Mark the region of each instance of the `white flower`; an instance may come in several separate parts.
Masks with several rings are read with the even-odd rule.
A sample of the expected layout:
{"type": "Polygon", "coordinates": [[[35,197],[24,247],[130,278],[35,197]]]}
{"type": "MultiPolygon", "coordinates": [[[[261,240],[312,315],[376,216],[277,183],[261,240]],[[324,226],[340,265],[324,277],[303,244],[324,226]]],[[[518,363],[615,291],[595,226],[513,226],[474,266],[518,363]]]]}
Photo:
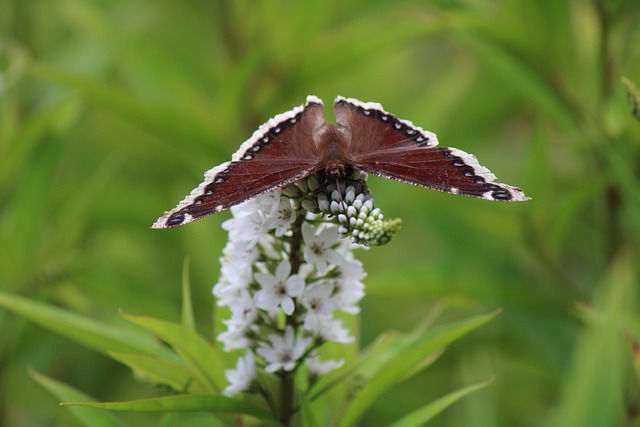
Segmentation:
{"type": "Polygon", "coordinates": [[[318,330],[317,325],[325,321],[324,318],[330,316],[338,307],[338,303],[332,298],[333,286],[331,283],[319,283],[307,287],[300,299],[302,303],[307,310],[304,323],[305,329],[312,330],[318,330]]]}
{"type": "Polygon", "coordinates": [[[344,365],[344,360],[333,360],[321,361],[317,354],[313,354],[304,360],[310,374],[317,377],[321,376],[344,365]]]}
{"type": "Polygon", "coordinates": [[[290,226],[295,220],[296,216],[296,212],[292,205],[291,200],[286,197],[280,197],[279,201],[273,214],[275,216],[276,220],[273,225],[275,229],[275,235],[278,237],[282,236],[289,230],[290,226]]]}
{"type": "Polygon", "coordinates": [[[331,265],[341,265],[344,261],[344,257],[331,247],[338,243],[338,229],[335,227],[325,227],[316,237],[314,227],[307,222],[302,225],[302,232],[306,247],[304,251],[304,257],[307,262],[315,264],[319,274],[324,275],[331,265]]]}
{"type": "Polygon", "coordinates": [[[224,344],[224,350],[229,351],[247,348],[250,343],[246,336],[247,331],[253,327],[254,323],[258,316],[258,312],[253,299],[248,291],[244,290],[239,292],[232,302],[228,304],[232,314],[230,319],[223,320],[223,323],[227,326],[227,330],[218,335],[217,339],[224,344]]]}
{"type": "Polygon", "coordinates": [[[256,373],[255,360],[253,352],[249,351],[244,357],[240,357],[237,362],[236,369],[231,369],[225,370],[225,375],[230,384],[224,389],[224,396],[231,397],[248,389],[256,377],[256,373]]]}
{"type": "Polygon", "coordinates": [[[222,278],[213,286],[212,292],[215,297],[216,297],[218,306],[224,306],[229,304],[237,296],[239,291],[232,282],[231,284],[222,278]]]}
{"type": "MultiPolygon", "coordinates": [[[[255,247],[249,244],[249,242],[245,240],[234,239],[230,239],[226,245],[223,249],[223,256],[232,259],[240,259],[245,260],[247,259],[254,260],[258,258],[258,249],[255,247]]],[[[252,261],[249,261],[248,264],[252,264],[252,261]]]]}
{"type": "Polygon", "coordinates": [[[259,254],[256,246],[248,246],[247,242],[235,240],[230,240],[224,249],[224,256],[220,258],[221,268],[221,275],[218,282],[213,289],[213,293],[218,299],[218,305],[226,305],[231,303],[241,290],[247,289],[253,278],[253,265],[258,258],[259,254]]]}
{"type": "Polygon", "coordinates": [[[283,336],[273,334],[269,335],[271,346],[263,344],[255,351],[263,357],[268,364],[265,368],[265,372],[275,372],[281,369],[288,371],[292,371],[296,365],[296,361],[303,356],[308,345],[311,343],[312,339],[308,337],[300,338],[296,339],[294,330],[292,326],[288,325],[283,336]]]}
{"type": "Polygon", "coordinates": [[[349,331],[343,327],[342,320],[338,319],[333,319],[332,317],[324,315],[325,316],[317,316],[315,320],[316,322],[310,330],[326,341],[329,341],[343,343],[352,343],[356,339],[349,335],[349,331]]]}
{"type": "Polygon", "coordinates": [[[333,290],[333,285],[330,283],[316,283],[306,288],[301,298],[301,301],[308,311],[312,311],[318,313],[329,314],[334,312],[337,308],[336,303],[332,298],[333,290]]]}
{"type": "Polygon", "coordinates": [[[255,321],[258,315],[257,308],[253,299],[247,290],[241,291],[240,295],[231,303],[229,305],[232,315],[230,319],[224,322],[228,324],[233,324],[246,329],[255,321]]]}
{"type": "Polygon", "coordinates": [[[361,282],[366,276],[360,261],[353,259],[353,255],[349,251],[346,261],[341,265],[337,267],[338,277],[333,281],[335,291],[334,298],[337,302],[341,310],[350,314],[355,314],[359,313],[360,309],[357,305],[365,294],[364,290],[366,286],[361,282]]]}
{"type": "Polygon", "coordinates": [[[336,290],[334,297],[336,301],[337,301],[341,311],[354,315],[360,313],[360,307],[356,304],[365,296],[365,285],[359,281],[349,281],[342,279],[337,279],[333,282],[336,290]]]}
{"type": "Polygon", "coordinates": [[[248,242],[249,246],[253,246],[264,236],[271,230],[280,226],[280,221],[279,217],[276,213],[280,206],[281,202],[280,191],[276,190],[247,201],[230,209],[234,217],[221,224],[223,228],[228,231],[230,241],[238,240],[248,242]]]}
{"type": "Polygon", "coordinates": [[[241,217],[235,217],[223,222],[222,227],[229,232],[229,240],[238,240],[247,242],[249,246],[253,246],[264,236],[268,234],[269,230],[273,229],[277,218],[273,215],[264,216],[262,211],[256,211],[251,214],[241,217]]]}
{"type": "Polygon", "coordinates": [[[230,209],[234,217],[239,218],[246,217],[258,212],[268,215],[272,213],[278,205],[281,194],[281,190],[274,190],[232,207],[230,209]]]}
{"type": "Polygon", "coordinates": [[[265,310],[272,310],[280,305],[286,315],[291,315],[296,307],[292,298],[300,295],[304,288],[304,280],[298,274],[290,275],[291,269],[291,264],[285,259],[277,267],[275,276],[267,273],[258,272],[254,275],[255,279],[263,288],[255,294],[256,307],[265,310]]]}
{"type": "Polygon", "coordinates": [[[246,334],[246,330],[242,328],[238,328],[230,325],[227,330],[221,333],[217,336],[217,340],[223,343],[223,349],[227,352],[249,348],[252,342],[247,338],[246,334]]]}

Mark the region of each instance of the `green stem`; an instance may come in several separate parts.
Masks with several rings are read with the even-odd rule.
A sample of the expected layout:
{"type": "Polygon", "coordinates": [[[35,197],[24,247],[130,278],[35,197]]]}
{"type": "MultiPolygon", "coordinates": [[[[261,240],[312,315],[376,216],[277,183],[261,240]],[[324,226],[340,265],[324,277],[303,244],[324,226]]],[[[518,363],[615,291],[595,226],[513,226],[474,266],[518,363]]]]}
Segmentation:
{"type": "MultiPolygon", "coordinates": [[[[283,427],[287,427],[291,425],[291,421],[295,412],[294,391],[294,378],[297,367],[290,371],[283,371],[279,374],[281,382],[281,407],[280,420],[283,427]]],[[[303,241],[302,228],[306,215],[306,211],[298,207],[296,219],[291,227],[292,231],[290,246],[289,258],[291,266],[291,274],[297,274],[302,263],[302,247],[303,241]]],[[[286,318],[286,324],[293,327],[296,332],[298,325],[297,318],[293,315],[286,318]]]]}
{"type": "MultiPolygon", "coordinates": [[[[613,79],[612,78],[615,61],[611,54],[610,43],[610,18],[606,4],[606,0],[596,0],[595,4],[596,12],[600,29],[599,50],[601,73],[601,89],[600,100],[597,112],[598,115],[597,120],[601,127],[604,121],[604,117],[606,106],[611,96],[613,79]]],[[[619,247],[623,245],[623,236],[619,224],[619,217],[622,206],[622,199],[619,188],[613,184],[609,184],[605,192],[607,211],[607,225],[608,246],[607,250],[609,257],[614,256],[619,247]]],[[[605,131],[606,138],[610,136],[605,131]]]]}
{"type": "Polygon", "coordinates": [[[294,414],[294,377],[295,369],[291,371],[281,371],[280,375],[281,381],[281,387],[282,409],[280,419],[283,427],[287,427],[291,425],[291,420],[294,414]]]}
{"type": "Polygon", "coordinates": [[[301,228],[306,216],[306,210],[299,207],[296,212],[296,219],[291,227],[293,232],[290,242],[290,254],[289,254],[291,266],[291,274],[297,274],[302,262],[301,250],[303,238],[301,228]]]}

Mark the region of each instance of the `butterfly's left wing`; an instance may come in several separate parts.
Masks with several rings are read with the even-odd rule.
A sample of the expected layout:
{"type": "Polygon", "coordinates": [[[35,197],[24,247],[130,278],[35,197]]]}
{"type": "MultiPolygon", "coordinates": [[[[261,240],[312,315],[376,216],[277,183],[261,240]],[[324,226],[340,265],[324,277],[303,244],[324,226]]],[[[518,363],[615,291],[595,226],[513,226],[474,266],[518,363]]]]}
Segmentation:
{"type": "Polygon", "coordinates": [[[152,228],[168,228],[183,225],[210,214],[216,213],[274,189],[281,188],[305,177],[319,169],[317,148],[313,140],[313,134],[322,130],[324,126],[323,105],[321,100],[313,96],[309,96],[305,106],[299,106],[290,111],[277,116],[261,126],[240,148],[233,156],[231,161],[216,167],[206,173],[204,182],[172,210],[167,212],[153,224],[152,228]]]}
{"type": "Polygon", "coordinates": [[[480,165],[475,156],[454,148],[436,147],[438,143],[436,135],[412,124],[408,121],[398,119],[386,111],[378,103],[364,103],[355,99],[338,97],[335,101],[334,112],[338,124],[350,135],[349,159],[354,166],[370,174],[440,191],[490,200],[507,201],[521,201],[528,200],[521,189],[504,184],[494,182],[496,177],[487,168],[480,165]]]}

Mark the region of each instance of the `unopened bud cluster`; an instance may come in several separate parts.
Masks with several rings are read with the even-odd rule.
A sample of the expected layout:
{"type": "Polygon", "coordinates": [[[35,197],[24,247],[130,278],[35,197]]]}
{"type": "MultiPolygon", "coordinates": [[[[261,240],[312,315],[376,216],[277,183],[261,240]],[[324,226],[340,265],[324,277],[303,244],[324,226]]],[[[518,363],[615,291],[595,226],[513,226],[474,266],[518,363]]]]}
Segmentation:
{"type": "Polygon", "coordinates": [[[294,197],[299,190],[308,197],[301,201],[302,207],[310,212],[323,214],[334,217],[339,226],[338,233],[341,238],[349,238],[354,243],[370,246],[377,246],[386,244],[393,238],[400,228],[401,223],[400,219],[385,220],[379,208],[375,207],[373,198],[366,184],[367,174],[355,170],[351,175],[336,182],[332,182],[318,174],[309,177],[284,190],[294,197]]]}

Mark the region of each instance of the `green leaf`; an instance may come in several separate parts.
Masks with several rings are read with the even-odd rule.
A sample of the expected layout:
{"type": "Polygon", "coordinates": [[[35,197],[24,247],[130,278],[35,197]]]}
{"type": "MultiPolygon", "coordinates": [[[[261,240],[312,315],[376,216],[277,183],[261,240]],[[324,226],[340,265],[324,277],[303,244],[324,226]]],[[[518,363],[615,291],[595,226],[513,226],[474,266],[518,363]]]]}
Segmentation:
{"type": "MultiPolygon", "coordinates": [[[[393,331],[389,331],[382,334],[365,350],[359,360],[340,369],[323,376],[319,380],[313,387],[308,400],[313,401],[343,383],[348,376],[371,378],[409,346],[422,337],[443,311],[445,304],[439,303],[433,307],[426,318],[409,333],[403,334],[393,331]]],[[[408,372],[409,376],[418,372],[414,368],[414,372],[408,372]]],[[[422,361],[433,361],[433,356],[422,361]]],[[[417,365],[416,369],[424,368],[424,365],[417,365]]],[[[331,355],[337,359],[344,358],[331,355]]],[[[399,381],[406,379],[402,377],[399,381]]]]}
{"type": "Polygon", "coordinates": [[[278,422],[271,414],[255,406],[249,404],[238,399],[234,399],[222,396],[200,395],[184,395],[120,402],[72,402],[64,403],[65,406],[78,406],[117,411],[136,412],[207,412],[246,415],[275,423],[278,422]]]}
{"type": "Polygon", "coordinates": [[[424,424],[453,404],[462,398],[471,393],[487,386],[493,382],[493,378],[489,380],[478,384],[465,387],[442,397],[407,415],[391,425],[391,427],[416,427],[424,424]]]}
{"type": "Polygon", "coordinates": [[[0,306],[26,318],[48,329],[81,343],[102,353],[106,354],[110,351],[129,353],[139,353],[152,354],[165,359],[176,360],[176,355],[160,344],[149,334],[110,325],[43,303],[34,301],[18,296],[0,292],[0,306]]]}
{"type": "Polygon", "coordinates": [[[565,385],[557,412],[552,426],[571,426],[592,427],[622,425],[625,400],[622,392],[626,380],[632,377],[631,373],[625,371],[624,367],[631,365],[627,348],[627,323],[637,307],[633,307],[637,299],[638,255],[629,251],[617,254],[609,273],[601,285],[592,307],[599,314],[588,317],[589,322],[579,338],[569,372],[565,380],[565,385]]]}
{"type": "Polygon", "coordinates": [[[218,395],[226,382],[224,375],[225,364],[222,355],[208,342],[194,331],[182,325],[144,316],[136,316],[122,313],[123,317],[151,331],[173,348],[188,365],[196,381],[208,392],[218,395]]]}
{"type": "Polygon", "coordinates": [[[439,303],[431,310],[426,319],[415,327],[413,330],[405,334],[400,334],[393,332],[388,332],[384,334],[371,346],[366,351],[358,369],[357,375],[363,375],[367,378],[372,378],[380,371],[386,368],[389,362],[395,359],[408,348],[423,338],[429,329],[435,322],[442,312],[444,308],[444,303],[439,303]]]}
{"type": "Polygon", "coordinates": [[[186,327],[195,332],[195,321],[192,301],[190,281],[189,271],[190,261],[190,257],[185,257],[183,264],[182,289],[182,324],[186,327]]]}
{"type": "MultiPolygon", "coordinates": [[[[31,377],[52,394],[61,400],[69,400],[81,402],[89,402],[95,399],[65,384],[56,381],[30,369],[29,373],[31,377]]],[[[86,408],[74,407],[69,407],[68,410],[79,420],[85,425],[89,427],[121,427],[125,425],[112,414],[107,412],[99,412],[87,410],[86,408]]]]}
{"type": "Polygon", "coordinates": [[[320,425],[317,420],[316,414],[314,412],[312,408],[311,402],[307,399],[303,392],[299,394],[300,415],[302,419],[302,425],[305,427],[319,427],[320,425]]]}
{"type": "Polygon", "coordinates": [[[120,362],[133,369],[136,375],[140,377],[144,380],[156,384],[163,384],[168,386],[177,391],[183,392],[189,390],[192,392],[204,392],[204,389],[194,390],[189,386],[193,380],[191,373],[187,367],[178,363],[144,355],[136,354],[108,353],[112,358],[120,362]]]}
{"type": "Polygon", "coordinates": [[[489,314],[474,317],[436,328],[425,334],[406,348],[384,366],[377,373],[369,382],[365,383],[355,396],[353,400],[349,402],[342,419],[338,425],[343,426],[349,426],[354,425],[356,421],[372,403],[393,385],[413,371],[427,358],[462,336],[484,324],[495,317],[499,310],[489,314]]]}

